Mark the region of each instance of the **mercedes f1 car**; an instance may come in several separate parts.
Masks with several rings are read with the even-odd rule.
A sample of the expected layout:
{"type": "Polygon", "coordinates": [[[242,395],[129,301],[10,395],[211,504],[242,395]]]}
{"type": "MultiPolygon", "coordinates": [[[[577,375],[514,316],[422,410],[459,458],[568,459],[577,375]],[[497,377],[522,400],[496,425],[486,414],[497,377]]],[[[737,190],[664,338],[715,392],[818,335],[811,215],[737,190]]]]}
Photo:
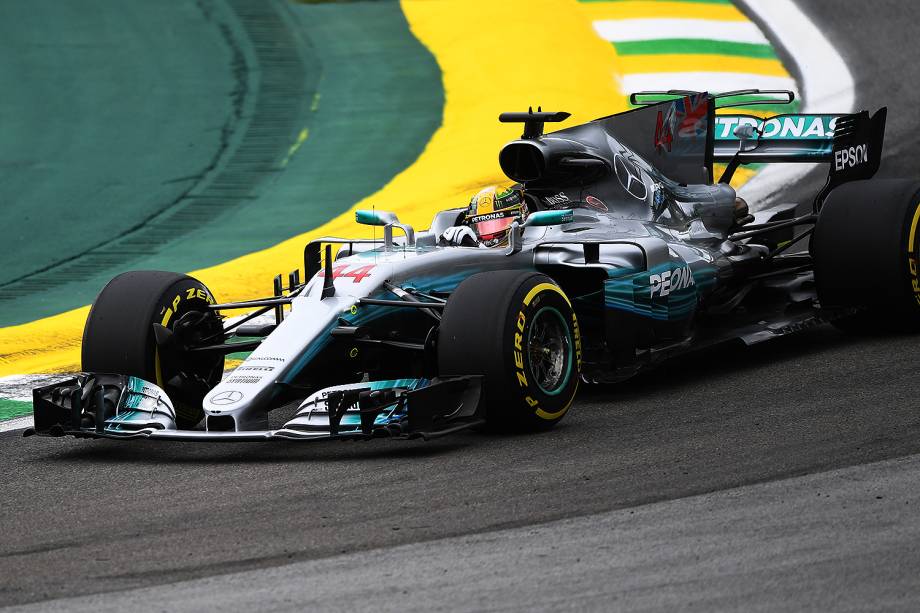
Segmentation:
{"type": "Polygon", "coordinates": [[[503,113],[500,121],[524,123],[523,135],[502,148],[498,161],[507,177],[523,186],[531,213],[524,223],[514,223],[504,243],[493,247],[444,246],[438,239],[445,229],[462,223],[465,208],[438,211],[427,230],[417,232],[388,211],[358,210],[357,223],[382,227],[377,239],[322,238],[305,245],[303,271],[274,279],[274,294],[263,299],[221,304],[204,284],[186,275],[154,271],[129,272],[116,277],[97,295],[84,328],[81,375],[34,391],[34,429],[27,434],[105,438],[232,441],[435,437],[469,427],[537,429],[556,425],[569,411],[580,382],[616,382],[672,356],[731,340],[753,345],[827,321],[847,329],[917,329],[920,318],[920,282],[918,278],[920,191],[917,181],[871,181],[880,164],[886,112],[833,115],[716,115],[715,108],[792,101],[792,93],[754,90],[721,94],[670,91],[633,94],[631,110],[546,134],[544,124],[565,120],[569,114],[545,112],[503,113]],[[728,182],[740,164],[827,162],[829,180],[811,203],[752,207],[751,215],[728,182]],[[288,412],[282,426],[269,428],[269,413],[284,406],[288,412]],[[249,353],[231,373],[224,373],[226,355],[249,353]]]}

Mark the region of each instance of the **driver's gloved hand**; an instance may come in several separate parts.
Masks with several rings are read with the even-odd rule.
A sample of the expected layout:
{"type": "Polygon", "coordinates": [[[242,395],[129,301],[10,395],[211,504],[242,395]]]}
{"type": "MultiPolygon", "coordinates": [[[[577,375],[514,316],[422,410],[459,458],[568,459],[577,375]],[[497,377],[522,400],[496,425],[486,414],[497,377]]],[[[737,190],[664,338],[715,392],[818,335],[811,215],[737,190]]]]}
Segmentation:
{"type": "Polygon", "coordinates": [[[476,235],[471,228],[464,226],[453,226],[446,229],[440,237],[439,243],[443,245],[476,247],[478,244],[478,240],[476,235]]]}

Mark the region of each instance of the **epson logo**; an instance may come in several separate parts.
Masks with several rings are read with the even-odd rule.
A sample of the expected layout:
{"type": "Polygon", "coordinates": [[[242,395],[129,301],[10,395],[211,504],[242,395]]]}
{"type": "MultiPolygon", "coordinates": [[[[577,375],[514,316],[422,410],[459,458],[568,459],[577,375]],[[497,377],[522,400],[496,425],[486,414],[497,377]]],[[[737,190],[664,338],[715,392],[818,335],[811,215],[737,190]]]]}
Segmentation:
{"type": "Polygon", "coordinates": [[[661,297],[666,297],[672,292],[687,288],[696,284],[689,265],[675,270],[665,271],[660,274],[653,274],[649,276],[650,292],[650,297],[653,298],[657,295],[661,297]]]}
{"type": "Polygon", "coordinates": [[[839,172],[845,169],[854,167],[854,166],[865,163],[868,159],[868,144],[862,144],[838,151],[834,152],[835,164],[835,170],[839,172]]]}

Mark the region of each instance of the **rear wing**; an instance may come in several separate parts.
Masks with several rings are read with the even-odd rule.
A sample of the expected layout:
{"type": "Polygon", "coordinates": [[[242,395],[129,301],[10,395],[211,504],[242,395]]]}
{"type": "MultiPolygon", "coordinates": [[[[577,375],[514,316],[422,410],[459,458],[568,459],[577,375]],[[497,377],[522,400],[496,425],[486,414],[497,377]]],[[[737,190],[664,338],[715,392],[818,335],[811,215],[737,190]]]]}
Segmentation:
{"type": "Polygon", "coordinates": [[[779,115],[762,119],[748,115],[722,115],[716,121],[716,132],[714,140],[713,160],[728,164],[719,182],[728,184],[739,164],[782,162],[812,162],[827,163],[830,167],[825,185],[815,198],[813,211],[818,212],[831,190],[844,183],[873,178],[882,161],[882,148],[885,138],[885,122],[889,110],[883,107],[870,116],[868,111],[845,115],[779,115]]]}
{"type": "Polygon", "coordinates": [[[880,161],[881,149],[887,112],[884,107],[870,118],[869,112],[842,115],[830,114],[785,114],[764,118],[747,115],[720,115],[716,117],[713,158],[717,162],[729,163],[737,157],[741,163],[833,163],[837,170],[880,161]]]}
{"type": "MultiPolygon", "coordinates": [[[[883,108],[871,117],[866,111],[855,114],[781,114],[763,118],[749,114],[717,114],[712,123],[712,149],[710,159],[715,162],[742,164],[753,163],[799,163],[834,162],[835,170],[839,171],[859,165],[876,166],[880,156],[887,111],[883,108]]],[[[630,104],[641,107],[653,106],[685,97],[706,95],[716,109],[762,105],[780,106],[794,103],[795,93],[785,90],[746,89],[712,94],[678,90],[637,92],[630,95],[630,104]]]]}
{"type": "Polygon", "coordinates": [[[798,162],[829,162],[832,156],[835,130],[840,116],[833,114],[785,114],[764,118],[742,114],[716,116],[713,159],[717,162],[729,163],[737,155],[745,163],[798,162]],[[747,138],[742,135],[746,126],[754,130],[747,138]]]}
{"type": "Polygon", "coordinates": [[[713,157],[714,161],[728,163],[719,181],[728,184],[739,164],[780,162],[829,163],[828,181],[814,200],[814,212],[818,212],[828,194],[836,187],[847,182],[872,178],[880,166],[888,108],[884,107],[871,116],[866,110],[856,114],[836,115],[781,115],[761,119],[747,115],[722,115],[717,118],[713,157]]]}
{"type": "MultiPolygon", "coordinates": [[[[884,107],[872,115],[865,111],[853,114],[783,114],[762,118],[748,114],[717,114],[710,125],[711,134],[708,140],[711,145],[705,159],[728,164],[718,182],[728,183],[739,165],[754,163],[828,163],[830,167],[827,183],[815,199],[814,207],[816,212],[820,209],[826,196],[837,186],[850,181],[868,179],[875,175],[880,165],[888,109],[884,107]]],[[[789,105],[796,99],[792,91],[748,89],[707,95],[716,108],[745,107],[756,105],[789,105]]],[[[694,94],[686,91],[671,90],[633,93],[629,100],[633,105],[649,107],[694,94]]]]}

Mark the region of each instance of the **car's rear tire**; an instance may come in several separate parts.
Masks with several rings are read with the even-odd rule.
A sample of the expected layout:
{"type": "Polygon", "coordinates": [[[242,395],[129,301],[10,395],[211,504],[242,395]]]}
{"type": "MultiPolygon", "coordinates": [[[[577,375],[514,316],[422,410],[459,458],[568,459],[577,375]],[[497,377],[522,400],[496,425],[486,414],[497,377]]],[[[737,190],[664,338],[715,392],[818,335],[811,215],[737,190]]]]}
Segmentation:
{"type": "Polygon", "coordinates": [[[913,180],[871,180],[844,184],[831,192],[821,211],[811,243],[818,297],[823,308],[857,309],[854,313],[835,319],[833,323],[843,329],[853,331],[920,331],[920,279],[917,272],[920,259],[920,182],[913,180]]]}
{"type": "Polygon", "coordinates": [[[573,401],[580,378],[581,343],[577,320],[568,297],[548,276],[529,271],[497,271],[475,274],[463,281],[452,294],[444,310],[440,325],[437,346],[439,375],[483,375],[487,425],[498,430],[529,430],[550,428],[562,419],[573,401]]]}
{"type": "Polygon", "coordinates": [[[218,314],[206,307],[215,302],[212,293],[199,281],[186,275],[159,271],[132,271],[116,276],[102,290],[94,302],[85,325],[82,346],[82,370],[87,372],[112,373],[135,376],[158,385],[169,395],[176,410],[178,428],[191,428],[203,418],[202,400],[207,391],[220,381],[224,365],[224,355],[198,355],[175,351],[161,351],[155,340],[153,324],[159,324],[175,332],[177,322],[181,321],[183,338],[203,338],[220,332],[222,325],[218,314]]]}

